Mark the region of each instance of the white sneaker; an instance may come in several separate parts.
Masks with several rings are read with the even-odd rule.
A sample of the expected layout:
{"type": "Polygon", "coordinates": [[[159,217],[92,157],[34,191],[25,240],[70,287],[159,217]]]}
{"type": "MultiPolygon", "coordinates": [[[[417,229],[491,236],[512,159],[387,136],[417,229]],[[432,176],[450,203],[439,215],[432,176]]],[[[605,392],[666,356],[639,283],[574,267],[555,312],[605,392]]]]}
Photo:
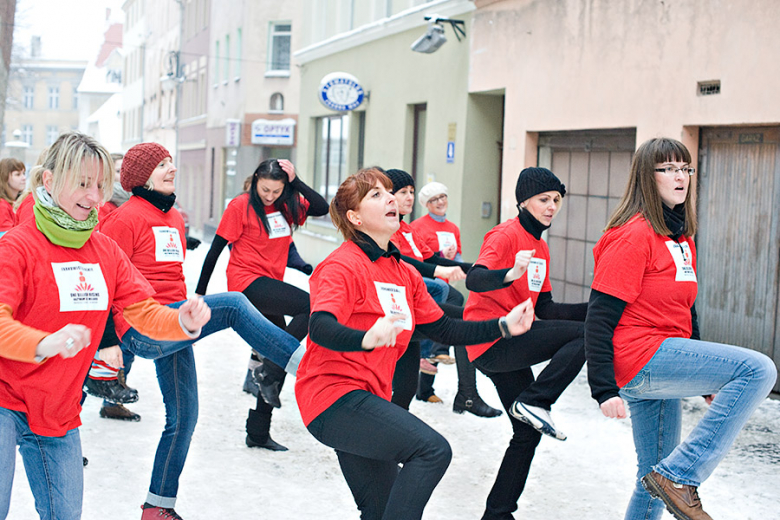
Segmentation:
{"type": "Polygon", "coordinates": [[[518,401],[515,401],[510,409],[510,414],[515,418],[529,425],[541,433],[562,441],[568,438],[562,431],[556,429],[549,411],[540,407],[525,404],[518,401]]]}

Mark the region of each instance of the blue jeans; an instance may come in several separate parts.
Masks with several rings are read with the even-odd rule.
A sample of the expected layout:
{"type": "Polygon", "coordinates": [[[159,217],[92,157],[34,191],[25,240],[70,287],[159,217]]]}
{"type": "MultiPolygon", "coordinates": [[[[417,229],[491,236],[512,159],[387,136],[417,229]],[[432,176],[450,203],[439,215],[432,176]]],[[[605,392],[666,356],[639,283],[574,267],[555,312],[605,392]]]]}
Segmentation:
{"type": "MultiPolygon", "coordinates": [[[[440,303],[446,302],[449,292],[449,285],[444,281],[439,279],[423,278],[428,292],[435,302],[440,303]]],[[[431,340],[425,339],[420,341],[420,357],[426,359],[431,357],[434,342],[431,340]]]]}
{"type": "Polygon", "coordinates": [[[773,362],[763,354],[736,346],[679,338],[669,338],[663,342],[656,353],[646,365],[620,392],[629,407],[638,464],[637,482],[625,516],[626,520],[647,520],[660,518],[664,505],[660,500],[652,499],[642,486],[638,479],[653,470],[674,482],[698,487],[714,470],[727,453],[736,437],[753,412],[767,396],[777,378],[777,370],[773,362]],[[682,407],[681,398],[717,394],[702,418],[684,441],[680,444],[682,407]]]}
{"type": "Polygon", "coordinates": [[[77,428],[70,430],[63,437],[52,437],[37,435],[31,431],[25,414],[21,412],[0,408],[0,519],[5,519],[8,515],[15,468],[17,444],[22,456],[27,476],[35,501],[36,510],[42,520],[68,520],[81,518],[83,491],[83,470],[82,453],[79,432],[77,428]]]}
{"type": "MultiPolygon", "coordinates": [[[[154,360],[159,384],[166,410],[166,424],[156,452],[147,502],[156,506],[170,508],[174,507],[178,489],[179,477],[183,469],[198,415],[198,398],[196,369],[192,347],[196,340],[176,341],[155,341],[130,328],[122,338],[122,349],[141,357],[154,360]]],[[[233,328],[254,350],[294,374],[304,350],[299,341],[269,322],[249,301],[242,293],[229,292],[203,296],[211,311],[211,319],[203,328],[199,339],[227,328],[233,328]]],[[[178,308],[184,301],[167,305],[172,308],[178,308]]]]}

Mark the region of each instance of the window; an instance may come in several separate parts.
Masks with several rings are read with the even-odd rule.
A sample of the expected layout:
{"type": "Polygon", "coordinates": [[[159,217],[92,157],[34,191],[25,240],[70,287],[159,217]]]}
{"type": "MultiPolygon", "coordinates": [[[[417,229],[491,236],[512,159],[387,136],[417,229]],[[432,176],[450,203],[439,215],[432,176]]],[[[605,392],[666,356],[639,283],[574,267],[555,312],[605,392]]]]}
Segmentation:
{"type": "Polygon", "coordinates": [[[230,36],[226,34],[225,39],[225,55],[223,69],[223,81],[226,82],[228,81],[229,72],[230,68],[230,36]]]}
{"type": "Polygon", "coordinates": [[[357,145],[357,152],[353,158],[357,160],[356,169],[362,168],[364,112],[356,112],[351,121],[357,124],[357,134],[350,138],[350,114],[322,117],[315,120],[316,131],[315,150],[314,187],[329,201],[334,197],[339,185],[349,174],[350,168],[349,159],[353,155],[350,151],[350,143],[357,145]]]}
{"type": "Polygon", "coordinates": [[[220,54],[220,42],[216,40],[215,51],[215,60],[214,83],[215,88],[219,81],[219,76],[220,54]]]}
{"type": "Polygon", "coordinates": [[[290,67],[291,35],[291,24],[288,22],[271,22],[268,58],[267,71],[272,72],[289,71],[290,67]]]}
{"type": "Polygon", "coordinates": [[[57,139],[59,135],[58,127],[56,126],[47,125],[46,130],[46,146],[52,145],[57,139]]]}
{"type": "Polygon", "coordinates": [[[24,108],[28,109],[32,109],[34,104],[34,91],[33,87],[29,87],[25,86],[27,87],[23,87],[23,104],[24,108]]]}
{"type": "Polygon", "coordinates": [[[59,87],[48,87],[48,109],[59,109],[59,87]]]}
{"type": "Polygon", "coordinates": [[[22,140],[26,142],[31,146],[33,145],[33,129],[32,125],[22,125],[22,140]]]}
{"type": "Polygon", "coordinates": [[[73,99],[72,105],[74,110],[79,108],[78,107],[78,96],[77,87],[74,86],[73,89],[72,99],[73,99]]]}
{"type": "Polygon", "coordinates": [[[269,106],[269,113],[282,113],[284,110],[284,99],[282,94],[278,92],[271,95],[269,106]]]}
{"type": "Polygon", "coordinates": [[[234,71],[235,69],[235,79],[237,80],[241,75],[242,46],[242,29],[238,27],[236,37],[236,57],[234,71]]]}

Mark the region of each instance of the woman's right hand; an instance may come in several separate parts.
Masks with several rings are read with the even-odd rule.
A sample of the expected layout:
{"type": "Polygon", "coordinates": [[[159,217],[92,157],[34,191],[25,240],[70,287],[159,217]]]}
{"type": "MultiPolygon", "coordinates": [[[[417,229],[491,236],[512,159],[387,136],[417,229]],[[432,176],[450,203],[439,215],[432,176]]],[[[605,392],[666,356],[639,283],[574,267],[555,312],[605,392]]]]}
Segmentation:
{"type": "Polygon", "coordinates": [[[378,347],[393,347],[396,343],[396,337],[399,331],[399,326],[395,325],[398,320],[405,319],[407,315],[397,314],[396,315],[386,316],[377,319],[373,326],[367,331],[363,338],[361,345],[364,350],[372,350],[378,347]]]}
{"type": "Polygon", "coordinates": [[[450,260],[454,259],[457,253],[457,247],[454,243],[450,245],[441,250],[441,255],[445,258],[450,260]]]}
{"type": "Polygon", "coordinates": [[[521,250],[516,253],[514,265],[506,274],[504,279],[505,283],[508,283],[518,279],[526,272],[531,259],[535,253],[535,249],[533,250],[521,250]]]}
{"type": "Polygon", "coordinates": [[[466,274],[460,266],[445,266],[437,265],[434,272],[434,277],[441,278],[448,280],[449,282],[453,282],[466,279],[466,274]]]}
{"type": "Polygon", "coordinates": [[[609,418],[625,419],[627,415],[625,410],[625,406],[621,397],[617,396],[604,401],[600,406],[603,415],[609,418]]]}
{"type": "Polygon", "coordinates": [[[53,357],[59,355],[64,358],[74,357],[84,348],[89,346],[91,342],[91,331],[88,327],[78,324],[68,324],[56,332],[46,337],[38,343],[36,350],[36,356],[43,358],[53,357]]]}

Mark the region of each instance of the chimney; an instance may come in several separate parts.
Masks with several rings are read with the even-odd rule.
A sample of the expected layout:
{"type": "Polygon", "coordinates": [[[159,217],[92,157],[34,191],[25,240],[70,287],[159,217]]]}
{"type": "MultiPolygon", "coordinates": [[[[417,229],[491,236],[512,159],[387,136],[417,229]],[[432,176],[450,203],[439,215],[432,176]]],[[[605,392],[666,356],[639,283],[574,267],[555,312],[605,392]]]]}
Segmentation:
{"type": "Polygon", "coordinates": [[[31,41],[31,49],[30,54],[32,58],[41,58],[41,36],[32,36],[31,41]]]}

